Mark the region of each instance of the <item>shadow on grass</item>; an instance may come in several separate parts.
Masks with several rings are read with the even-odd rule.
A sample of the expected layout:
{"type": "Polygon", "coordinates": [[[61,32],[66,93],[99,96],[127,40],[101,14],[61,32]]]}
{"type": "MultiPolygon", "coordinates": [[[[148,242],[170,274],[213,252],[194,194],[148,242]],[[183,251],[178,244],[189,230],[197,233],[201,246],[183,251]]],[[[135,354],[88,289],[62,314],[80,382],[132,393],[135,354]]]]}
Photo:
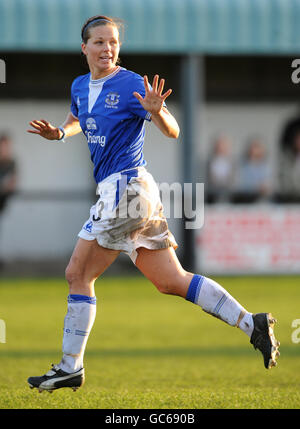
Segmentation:
{"type": "MultiPolygon", "coordinates": [[[[199,347],[176,347],[154,348],[124,348],[102,349],[91,349],[86,351],[86,356],[93,357],[111,358],[116,357],[177,357],[181,356],[186,357],[199,357],[203,356],[210,357],[232,357],[247,356],[253,353],[254,349],[249,344],[249,347],[226,346],[218,347],[207,347],[203,348],[199,347]]],[[[55,356],[59,353],[61,353],[60,350],[19,350],[13,349],[15,350],[2,350],[0,354],[0,358],[37,358],[55,356]]],[[[281,356],[292,357],[300,357],[300,347],[293,345],[291,346],[285,346],[280,348],[281,356]]]]}

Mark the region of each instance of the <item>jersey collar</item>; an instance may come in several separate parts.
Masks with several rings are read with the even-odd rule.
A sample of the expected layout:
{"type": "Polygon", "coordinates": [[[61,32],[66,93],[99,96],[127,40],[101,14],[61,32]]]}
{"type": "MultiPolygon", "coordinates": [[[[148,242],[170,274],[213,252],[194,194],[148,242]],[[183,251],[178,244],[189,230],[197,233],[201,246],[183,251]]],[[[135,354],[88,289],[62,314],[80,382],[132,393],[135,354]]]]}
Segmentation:
{"type": "Polygon", "coordinates": [[[95,80],[91,79],[91,73],[90,76],[90,83],[91,85],[95,85],[106,82],[108,80],[115,76],[121,69],[120,65],[119,67],[118,65],[117,69],[110,74],[102,78],[98,79],[95,80]]]}

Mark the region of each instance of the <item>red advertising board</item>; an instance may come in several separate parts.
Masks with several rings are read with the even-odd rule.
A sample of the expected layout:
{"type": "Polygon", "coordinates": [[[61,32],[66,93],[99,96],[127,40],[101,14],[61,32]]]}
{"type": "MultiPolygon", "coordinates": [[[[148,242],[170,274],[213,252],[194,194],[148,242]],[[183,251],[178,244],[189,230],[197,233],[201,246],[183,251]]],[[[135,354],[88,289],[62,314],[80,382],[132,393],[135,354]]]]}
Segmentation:
{"type": "Polygon", "coordinates": [[[260,205],[239,205],[235,206],[223,205],[212,205],[205,208],[204,226],[196,234],[197,246],[197,261],[198,269],[207,272],[218,274],[270,274],[274,273],[291,274],[300,274],[300,207],[296,206],[260,205]]]}

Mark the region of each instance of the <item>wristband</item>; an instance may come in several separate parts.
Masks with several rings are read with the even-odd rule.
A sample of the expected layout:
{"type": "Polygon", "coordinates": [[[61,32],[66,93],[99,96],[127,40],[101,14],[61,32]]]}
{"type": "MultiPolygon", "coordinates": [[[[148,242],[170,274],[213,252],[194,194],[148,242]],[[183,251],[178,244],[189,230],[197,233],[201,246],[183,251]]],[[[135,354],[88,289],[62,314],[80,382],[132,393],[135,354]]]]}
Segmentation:
{"type": "Polygon", "coordinates": [[[57,139],[59,141],[65,142],[65,131],[63,127],[58,127],[59,130],[62,131],[63,134],[61,138],[57,139]]]}

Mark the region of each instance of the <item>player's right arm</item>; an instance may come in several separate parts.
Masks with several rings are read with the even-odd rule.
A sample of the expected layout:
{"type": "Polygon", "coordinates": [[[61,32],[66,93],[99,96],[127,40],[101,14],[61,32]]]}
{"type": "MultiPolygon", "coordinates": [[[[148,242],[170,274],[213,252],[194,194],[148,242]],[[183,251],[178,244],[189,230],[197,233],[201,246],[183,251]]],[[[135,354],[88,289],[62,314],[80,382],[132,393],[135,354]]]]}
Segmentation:
{"type": "MultiPolygon", "coordinates": [[[[30,133],[35,134],[41,135],[40,136],[50,140],[57,140],[62,139],[63,133],[59,127],[56,127],[47,121],[43,119],[39,120],[34,120],[28,123],[35,129],[26,130],[30,133]]],[[[80,125],[79,121],[70,111],[61,127],[63,128],[65,133],[65,137],[70,137],[77,134],[82,131],[80,125]]]]}

